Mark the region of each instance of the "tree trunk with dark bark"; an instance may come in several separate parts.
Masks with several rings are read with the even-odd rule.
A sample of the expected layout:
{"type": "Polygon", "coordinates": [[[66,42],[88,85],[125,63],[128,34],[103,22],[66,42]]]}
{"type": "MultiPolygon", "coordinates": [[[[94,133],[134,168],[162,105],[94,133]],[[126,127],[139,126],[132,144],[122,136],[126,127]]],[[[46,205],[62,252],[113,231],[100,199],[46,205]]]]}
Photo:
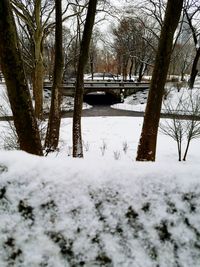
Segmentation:
{"type": "Polygon", "coordinates": [[[138,76],[137,82],[141,82],[143,75],[144,64],[142,61],[140,64],[138,76]]]}
{"type": "Polygon", "coordinates": [[[138,74],[139,62],[135,57],[135,63],[134,76],[136,77],[138,74]]]}
{"type": "Polygon", "coordinates": [[[53,151],[57,148],[59,140],[60,125],[61,117],[60,105],[61,99],[61,94],[60,90],[62,86],[63,67],[64,65],[63,57],[62,38],[62,7],[61,0],[55,0],[56,15],[56,19],[55,42],[55,60],[54,67],[53,84],[51,94],[51,106],[50,111],[47,131],[45,143],[45,147],[47,152],[53,151]]]}
{"type": "Polygon", "coordinates": [[[128,56],[123,56],[123,64],[122,71],[123,81],[126,81],[127,79],[127,69],[129,58],[126,57],[128,56]]]}
{"type": "Polygon", "coordinates": [[[131,62],[129,70],[129,80],[131,80],[132,76],[132,72],[133,68],[134,60],[135,59],[131,58],[131,62]]]}
{"type": "Polygon", "coordinates": [[[42,119],[43,115],[43,80],[44,74],[43,53],[43,45],[44,35],[42,27],[41,10],[41,0],[35,0],[34,3],[34,10],[35,28],[34,32],[30,32],[30,36],[33,36],[34,44],[34,61],[35,59],[33,73],[34,71],[33,90],[34,97],[35,103],[35,114],[37,118],[42,119]]]}
{"type": "Polygon", "coordinates": [[[81,120],[82,108],[83,100],[84,80],[83,78],[84,74],[84,69],[87,63],[89,50],[89,47],[92,34],[92,31],[94,23],[97,4],[98,0],[90,0],[89,2],[87,14],[80,48],[80,52],[78,64],[78,68],[76,81],[75,92],[74,108],[73,123],[73,157],[83,157],[82,139],[81,128],[81,120]]]}
{"type": "Polygon", "coordinates": [[[21,149],[29,153],[39,155],[43,155],[41,144],[37,123],[35,117],[30,94],[25,75],[23,65],[17,33],[13,15],[11,9],[10,1],[6,0],[0,0],[0,31],[1,35],[0,48],[0,58],[2,70],[5,78],[9,100],[10,102],[14,120],[14,123],[18,137],[19,144],[21,149]]]}
{"type": "Polygon", "coordinates": [[[158,49],[151,81],[149,94],[145,113],[142,131],[138,148],[136,160],[139,161],[155,161],[157,136],[160,116],[162,101],[163,94],[169,66],[173,43],[173,36],[178,24],[183,4],[183,0],[177,0],[175,5],[173,0],[168,0],[165,16],[163,24],[159,41],[158,49]]]}
{"type": "Polygon", "coordinates": [[[196,53],[193,63],[190,77],[189,82],[189,87],[191,90],[194,86],[194,83],[198,72],[197,65],[198,67],[198,63],[200,56],[200,47],[199,47],[196,52],[196,53]]]}

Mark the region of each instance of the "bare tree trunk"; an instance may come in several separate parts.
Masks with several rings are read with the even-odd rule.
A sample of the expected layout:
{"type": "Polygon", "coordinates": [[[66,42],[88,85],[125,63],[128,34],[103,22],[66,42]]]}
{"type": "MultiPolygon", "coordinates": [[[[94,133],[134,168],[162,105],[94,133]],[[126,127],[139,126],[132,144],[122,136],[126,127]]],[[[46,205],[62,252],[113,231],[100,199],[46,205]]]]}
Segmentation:
{"type": "Polygon", "coordinates": [[[185,152],[183,157],[183,161],[186,161],[186,159],[189,147],[191,140],[191,138],[188,138],[186,147],[185,152]]]}
{"type": "Polygon", "coordinates": [[[43,33],[41,19],[40,15],[41,7],[41,0],[35,0],[34,7],[34,12],[36,27],[34,34],[34,54],[35,61],[34,72],[34,76],[33,89],[35,104],[35,114],[37,118],[42,118],[43,112],[43,81],[44,71],[42,50],[43,38],[43,33]]]}
{"type": "Polygon", "coordinates": [[[194,87],[194,83],[196,78],[196,76],[198,72],[198,71],[197,67],[200,56],[200,47],[199,47],[196,52],[196,54],[193,62],[192,69],[189,81],[189,88],[193,89],[192,88],[194,87]]]}
{"type": "Polygon", "coordinates": [[[182,149],[182,138],[177,142],[178,150],[178,161],[181,161],[182,149]]]}
{"type": "Polygon", "coordinates": [[[44,72],[43,61],[40,55],[38,59],[38,60],[35,65],[34,70],[33,90],[33,94],[35,102],[35,114],[37,118],[42,118],[43,110],[43,74],[44,72]]]}
{"type": "Polygon", "coordinates": [[[143,76],[143,72],[144,64],[142,61],[140,64],[139,70],[138,77],[137,81],[140,82],[141,82],[143,76]]]}
{"type": "Polygon", "coordinates": [[[189,81],[188,83],[189,87],[190,88],[192,89],[194,85],[195,79],[198,72],[198,71],[197,67],[200,56],[199,38],[199,34],[197,29],[196,28],[193,24],[194,15],[196,16],[195,14],[199,9],[199,5],[195,6],[195,1],[194,3],[193,2],[194,6],[196,8],[198,8],[192,12],[195,12],[191,14],[189,14],[187,8],[184,9],[184,14],[186,15],[187,21],[191,31],[195,47],[196,47],[196,53],[192,66],[192,68],[189,81]]]}
{"type": "Polygon", "coordinates": [[[92,80],[93,80],[94,76],[94,59],[93,55],[90,55],[90,68],[92,80]]]}
{"type": "Polygon", "coordinates": [[[132,72],[133,68],[134,60],[135,59],[131,58],[131,63],[129,71],[129,80],[131,80],[132,76],[132,72]]]}
{"type": "Polygon", "coordinates": [[[52,151],[53,151],[57,148],[59,140],[60,125],[61,117],[60,107],[61,97],[60,89],[62,85],[63,68],[64,64],[63,56],[62,39],[62,9],[61,0],[55,0],[56,14],[56,19],[55,42],[55,60],[54,69],[53,82],[51,100],[51,106],[50,111],[47,131],[45,143],[45,147],[47,151],[47,152],[52,151]]]}
{"type": "MultiPolygon", "coordinates": [[[[198,130],[198,126],[196,126],[195,120],[195,116],[193,116],[193,119],[192,117],[191,122],[188,128],[189,128],[189,131],[187,137],[187,142],[186,147],[183,158],[183,161],[186,161],[186,159],[189,148],[191,140],[194,138],[198,131],[197,128],[198,130]]],[[[196,114],[196,108],[195,106],[198,105],[199,107],[199,104],[195,104],[194,108],[196,114]]]]}
{"type": "Polygon", "coordinates": [[[0,58],[2,70],[5,78],[7,87],[8,95],[13,115],[15,128],[19,139],[20,149],[32,154],[41,155],[43,154],[41,144],[39,133],[36,120],[34,115],[34,111],[32,105],[31,98],[25,75],[23,65],[17,33],[13,15],[11,9],[10,1],[6,0],[0,0],[0,30],[1,34],[0,49],[0,58]]]}
{"type": "Polygon", "coordinates": [[[185,78],[185,71],[183,70],[181,70],[181,81],[184,81],[185,80],[184,76],[185,78]]]}
{"type": "Polygon", "coordinates": [[[43,62],[39,57],[39,61],[36,64],[34,68],[34,72],[33,89],[33,94],[35,102],[35,114],[37,118],[41,118],[42,117],[43,109],[43,70],[44,72],[43,66],[43,62]]]}
{"type": "Polygon", "coordinates": [[[122,67],[121,60],[122,62],[121,58],[121,55],[117,55],[117,75],[121,75],[122,71],[122,67]]]}
{"type": "Polygon", "coordinates": [[[138,72],[139,62],[135,57],[135,65],[134,76],[137,76],[138,72]]]}
{"type": "Polygon", "coordinates": [[[83,157],[82,139],[81,130],[81,119],[82,109],[83,99],[84,81],[83,77],[84,73],[84,69],[87,63],[88,58],[89,48],[95,17],[97,2],[99,0],[90,0],[89,3],[83,35],[80,48],[80,54],[78,64],[78,69],[76,81],[75,94],[74,106],[73,125],[73,157],[83,157]]]}
{"type": "Polygon", "coordinates": [[[126,56],[124,56],[123,61],[123,69],[122,70],[123,74],[122,72],[123,76],[123,81],[126,81],[127,79],[127,72],[128,60],[126,56]]]}
{"type": "Polygon", "coordinates": [[[163,95],[164,91],[164,87],[166,80],[172,51],[173,39],[174,33],[178,24],[183,4],[183,0],[177,0],[175,5],[173,0],[168,0],[165,16],[163,24],[161,31],[161,35],[159,41],[158,49],[156,57],[155,62],[150,88],[146,109],[140,141],[138,146],[138,150],[136,160],[141,161],[155,161],[156,149],[157,136],[163,95]]]}

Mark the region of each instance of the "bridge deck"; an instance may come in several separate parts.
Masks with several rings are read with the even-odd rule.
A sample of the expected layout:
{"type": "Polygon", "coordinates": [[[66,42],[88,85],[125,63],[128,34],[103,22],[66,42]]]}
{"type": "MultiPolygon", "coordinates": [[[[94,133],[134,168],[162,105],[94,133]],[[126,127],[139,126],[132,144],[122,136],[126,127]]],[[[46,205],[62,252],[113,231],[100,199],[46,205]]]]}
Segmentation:
{"type": "MultiPolygon", "coordinates": [[[[84,81],[84,89],[87,90],[102,90],[106,91],[110,89],[125,89],[123,90],[130,89],[145,89],[149,88],[149,83],[144,82],[140,83],[136,82],[119,82],[115,81],[110,82],[100,81],[102,82],[93,81],[89,81],[91,82],[86,81],[85,83],[84,81]]],[[[71,89],[71,90],[75,88],[75,82],[68,82],[63,84],[63,89],[71,89]]],[[[49,89],[51,89],[52,85],[51,83],[44,83],[44,88],[49,89]]]]}

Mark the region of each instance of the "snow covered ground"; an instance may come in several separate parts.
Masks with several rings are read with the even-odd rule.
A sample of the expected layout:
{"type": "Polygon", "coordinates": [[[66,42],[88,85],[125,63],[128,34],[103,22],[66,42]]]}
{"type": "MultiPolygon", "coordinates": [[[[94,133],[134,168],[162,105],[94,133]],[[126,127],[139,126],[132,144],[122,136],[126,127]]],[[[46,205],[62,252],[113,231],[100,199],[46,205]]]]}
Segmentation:
{"type": "MultiPolygon", "coordinates": [[[[75,159],[71,158],[72,134],[72,118],[62,119],[59,151],[46,157],[33,156],[21,151],[10,151],[0,150],[0,266],[29,267],[57,267],[78,266],[93,267],[99,266],[114,267],[198,267],[200,259],[200,139],[193,140],[189,149],[188,160],[184,162],[177,162],[176,144],[173,140],[159,132],[157,148],[157,159],[156,163],[134,162],[142,124],[142,118],[120,117],[84,117],[82,121],[84,148],[84,159],[75,159]]],[[[0,122],[0,131],[4,130],[5,122],[0,122]]]]}
{"type": "Polygon", "coordinates": [[[159,164],[112,162],[103,161],[99,162],[84,160],[41,158],[28,155],[22,152],[0,152],[1,169],[0,230],[1,235],[0,246],[0,266],[57,266],[142,266],[164,266],[168,267],[183,266],[199,266],[200,255],[199,246],[200,203],[199,174],[199,165],[171,164],[159,164]]]}

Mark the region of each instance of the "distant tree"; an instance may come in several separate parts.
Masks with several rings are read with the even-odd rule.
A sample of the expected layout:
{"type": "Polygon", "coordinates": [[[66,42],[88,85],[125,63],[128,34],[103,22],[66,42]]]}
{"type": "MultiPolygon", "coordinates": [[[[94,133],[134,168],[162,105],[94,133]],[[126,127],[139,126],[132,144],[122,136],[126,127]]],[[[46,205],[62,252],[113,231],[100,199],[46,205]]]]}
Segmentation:
{"type": "MultiPolygon", "coordinates": [[[[79,54],[80,50],[80,46],[81,38],[82,28],[84,24],[85,18],[85,12],[83,12],[83,7],[79,5],[75,5],[74,7],[73,5],[73,12],[77,14],[75,18],[74,16],[74,22],[73,24],[75,29],[72,35],[73,36],[72,39],[71,44],[67,52],[68,56],[67,62],[69,68],[71,65],[71,75],[69,76],[76,76],[77,74],[77,69],[79,54]]],[[[77,1],[76,1],[77,3],[79,2],[77,1]]]]}
{"type": "Polygon", "coordinates": [[[55,34],[53,30],[45,39],[44,44],[43,55],[45,71],[45,78],[48,78],[51,82],[53,75],[54,66],[55,56],[55,34]]]}
{"type": "MultiPolygon", "coordinates": [[[[84,0],[88,4],[84,6],[79,4],[80,5],[73,6],[73,12],[77,14],[72,20],[73,22],[70,28],[71,38],[69,38],[69,42],[68,49],[65,49],[65,77],[76,77],[77,73],[79,53],[80,51],[80,45],[84,27],[86,16],[86,11],[89,1],[84,0]]],[[[99,48],[96,43],[100,40],[102,41],[100,34],[97,27],[92,35],[89,53],[89,58],[88,63],[85,69],[87,73],[91,72],[91,74],[98,68],[99,62],[96,61],[97,56],[97,52],[99,48]]],[[[111,16],[113,9],[108,0],[99,0],[98,3],[97,18],[95,21],[96,26],[104,20],[106,15],[111,16]],[[100,15],[98,20],[98,14],[100,15]]],[[[79,3],[81,1],[75,0],[75,2],[79,3]]]]}
{"type": "Polygon", "coordinates": [[[97,4],[98,0],[89,0],[89,3],[86,18],[80,49],[80,57],[79,55],[77,74],[75,92],[74,108],[73,123],[73,157],[83,157],[82,137],[81,130],[81,118],[82,110],[83,98],[84,82],[83,78],[85,66],[86,66],[88,58],[90,42],[95,18],[97,4]]]}
{"type": "Polygon", "coordinates": [[[93,81],[93,79],[94,73],[96,69],[97,61],[97,57],[98,51],[97,44],[98,32],[93,33],[90,44],[89,55],[89,67],[88,65],[91,75],[93,81]]]}
{"type": "Polygon", "coordinates": [[[54,66],[53,81],[53,85],[51,91],[51,104],[47,131],[45,143],[45,147],[47,151],[47,152],[52,151],[53,151],[57,148],[59,140],[59,135],[61,116],[60,108],[61,98],[61,93],[60,91],[62,86],[63,68],[63,57],[62,34],[62,9],[61,0],[55,0],[56,21],[55,38],[55,61],[54,66]]]}
{"type": "Polygon", "coordinates": [[[19,139],[20,149],[33,154],[39,155],[43,155],[36,119],[35,120],[30,94],[25,75],[21,55],[19,42],[14,19],[12,12],[11,7],[10,1],[6,0],[0,0],[0,30],[1,34],[0,49],[0,60],[3,74],[6,82],[8,95],[13,115],[15,128],[19,139]]]}
{"type": "Polygon", "coordinates": [[[121,66],[123,78],[125,81],[129,71],[129,76],[131,79],[131,74],[134,66],[136,71],[134,71],[135,75],[138,75],[138,81],[141,81],[143,75],[148,65],[150,65],[154,59],[154,54],[153,43],[155,43],[154,36],[148,33],[142,20],[142,19],[138,20],[137,18],[133,17],[125,17],[120,20],[118,27],[113,29],[114,41],[114,48],[118,62],[121,66]]]}
{"type": "Polygon", "coordinates": [[[176,44],[173,50],[170,63],[169,72],[172,75],[176,75],[181,76],[181,81],[184,81],[185,79],[185,74],[188,74],[190,71],[191,66],[193,59],[194,52],[194,48],[190,41],[190,40],[187,42],[181,43],[183,42],[178,41],[176,44]]]}
{"type": "Polygon", "coordinates": [[[127,79],[128,69],[128,64],[131,57],[131,52],[133,53],[136,48],[136,42],[137,38],[136,37],[137,33],[135,30],[136,26],[131,22],[134,21],[126,18],[122,18],[120,22],[118,26],[118,27],[113,29],[114,41],[114,48],[118,62],[119,66],[120,64],[119,70],[121,70],[121,73],[123,77],[123,81],[127,79]]]}
{"type": "MultiPolygon", "coordinates": [[[[139,3],[135,4],[133,2],[133,10],[129,9],[128,13],[132,12],[137,19],[143,26],[145,34],[141,37],[147,42],[148,46],[143,46],[141,55],[142,53],[143,55],[146,48],[148,53],[150,46],[153,52],[148,56],[154,60],[150,62],[149,66],[153,68],[155,58],[155,54],[157,50],[159,38],[163,24],[164,20],[164,16],[166,8],[167,2],[166,0],[144,0],[139,3]]],[[[176,44],[180,42],[178,42],[180,35],[182,31],[183,19],[182,15],[181,18],[176,31],[175,31],[173,43],[173,47],[172,51],[176,50],[176,44]]],[[[176,68],[177,62],[177,50],[171,57],[170,67],[168,71],[169,74],[174,74],[178,68],[176,68]]],[[[185,60],[185,64],[181,64],[183,72],[188,65],[185,60]]],[[[141,61],[144,62],[147,60],[146,57],[141,61]]],[[[182,43],[183,46],[186,43],[182,43]]],[[[187,1],[193,1],[189,0],[187,1]]]]}
{"type": "Polygon", "coordinates": [[[144,119],[142,131],[138,148],[136,160],[141,161],[155,161],[157,136],[161,110],[162,100],[164,92],[164,88],[167,76],[173,45],[174,33],[177,27],[180,17],[183,5],[183,0],[177,0],[175,6],[173,0],[168,0],[164,19],[161,31],[155,62],[148,98],[144,119]]]}

